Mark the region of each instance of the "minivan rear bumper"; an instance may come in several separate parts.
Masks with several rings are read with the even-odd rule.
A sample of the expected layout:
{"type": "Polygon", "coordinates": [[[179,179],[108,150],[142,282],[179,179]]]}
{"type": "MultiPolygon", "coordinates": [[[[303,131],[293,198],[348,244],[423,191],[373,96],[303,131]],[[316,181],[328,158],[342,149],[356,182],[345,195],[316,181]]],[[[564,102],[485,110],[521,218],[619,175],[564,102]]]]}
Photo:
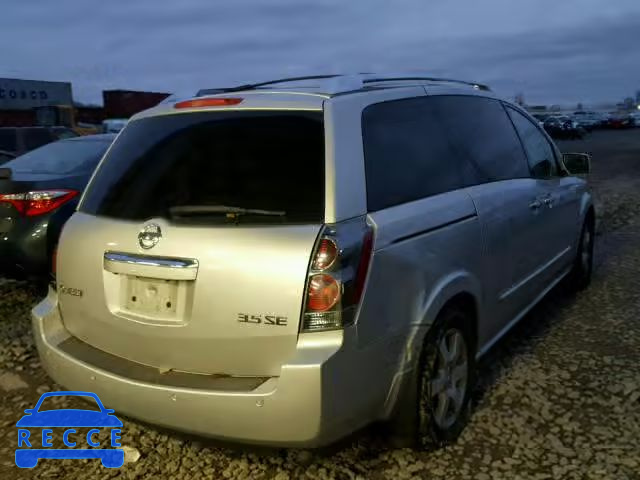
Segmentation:
{"type": "Polygon", "coordinates": [[[154,424],[194,434],[238,442],[279,446],[312,447],[328,444],[374,420],[385,399],[383,390],[377,396],[353,374],[353,354],[342,348],[345,332],[337,331],[300,335],[295,356],[282,369],[280,376],[265,379],[251,391],[219,390],[170,385],[131,378],[120,369],[114,371],[96,366],[86,359],[71,355],[63,346],[73,338],[64,327],[58,308],[56,292],[51,288],[48,296],[32,310],[32,318],[36,343],[44,368],[56,382],[72,390],[95,392],[107,407],[115,409],[116,414],[123,414],[154,424]]]}

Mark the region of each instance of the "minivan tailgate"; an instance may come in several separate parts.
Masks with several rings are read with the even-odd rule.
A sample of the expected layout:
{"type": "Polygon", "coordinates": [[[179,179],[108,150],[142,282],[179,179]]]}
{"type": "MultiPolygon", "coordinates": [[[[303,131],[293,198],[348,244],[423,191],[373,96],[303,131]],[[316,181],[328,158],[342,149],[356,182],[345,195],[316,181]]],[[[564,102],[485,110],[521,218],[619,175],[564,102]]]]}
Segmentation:
{"type": "Polygon", "coordinates": [[[281,367],[295,352],[308,262],[321,225],[222,226],[218,227],[177,226],[160,219],[152,222],[160,228],[161,236],[156,246],[147,250],[140,247],[139,234],[146,223],[118,220],[76,213],[65,226],[58,253],[58,286],[60,309],[65,327],[72,335],[96,348],[123,358],[160,369],[196,373],[247,376],[278,376],[281,367]]]}

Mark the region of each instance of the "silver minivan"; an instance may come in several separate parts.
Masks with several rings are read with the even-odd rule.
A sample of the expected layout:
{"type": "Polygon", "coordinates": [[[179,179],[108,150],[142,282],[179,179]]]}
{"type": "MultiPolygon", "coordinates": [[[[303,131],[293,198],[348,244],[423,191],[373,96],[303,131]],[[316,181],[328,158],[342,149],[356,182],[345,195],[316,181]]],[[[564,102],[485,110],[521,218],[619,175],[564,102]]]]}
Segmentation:
{"type": "Polygon", "coordinates": [[[583,154],[562,155],[534,119],[519,107],[495,97],[486,86],[444,79],[367,75],[298,78],[202,92],[192,98],[170,101],[135,116],[122,131],[98,167],[75,214],[65,226],[57,252],[57,278],[46,299],[33,309],[33,326],[42,363],[53,379],[71,390],[92,391],[119,413],[177,430],[234,441],[283,446],[317,446],[330,443],[372,422],[385,421],[395,436],[422,446],[455,440],[467,420],[476,361],[563,277],[575,288],[586,288],[591,276],[595,214],[585,180],[575,176],[588,173],[591,159],[583,154]]]}

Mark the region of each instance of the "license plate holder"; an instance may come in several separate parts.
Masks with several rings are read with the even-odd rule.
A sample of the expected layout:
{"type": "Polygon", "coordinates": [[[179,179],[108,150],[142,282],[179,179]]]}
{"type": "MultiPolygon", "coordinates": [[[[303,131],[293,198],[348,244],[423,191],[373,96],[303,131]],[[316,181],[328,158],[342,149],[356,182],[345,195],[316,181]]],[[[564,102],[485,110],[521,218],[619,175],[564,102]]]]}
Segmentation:
{"type": "Polygon", "coordinates": [[[131,276],[127,276],[124,292],[124,297],[121,305],[126,312],[135,315],[161,320],[175,320],[180,307],[180,297],[179,293],[180,287],[180,281],[131,276]]]}

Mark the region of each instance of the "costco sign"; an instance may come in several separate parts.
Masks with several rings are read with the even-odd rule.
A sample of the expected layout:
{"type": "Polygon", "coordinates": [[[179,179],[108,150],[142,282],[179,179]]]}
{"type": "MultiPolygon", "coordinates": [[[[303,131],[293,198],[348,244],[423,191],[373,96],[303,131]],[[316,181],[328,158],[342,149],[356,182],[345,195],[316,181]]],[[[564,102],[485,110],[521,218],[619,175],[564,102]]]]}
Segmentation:
{"type": "Polygon", "coordinates": [[[72,105],[72,97],[71,84],[67,82],[54,82],[0,78],[0,110],[28,110],[39,106],[56,105],[72,105]]]}

